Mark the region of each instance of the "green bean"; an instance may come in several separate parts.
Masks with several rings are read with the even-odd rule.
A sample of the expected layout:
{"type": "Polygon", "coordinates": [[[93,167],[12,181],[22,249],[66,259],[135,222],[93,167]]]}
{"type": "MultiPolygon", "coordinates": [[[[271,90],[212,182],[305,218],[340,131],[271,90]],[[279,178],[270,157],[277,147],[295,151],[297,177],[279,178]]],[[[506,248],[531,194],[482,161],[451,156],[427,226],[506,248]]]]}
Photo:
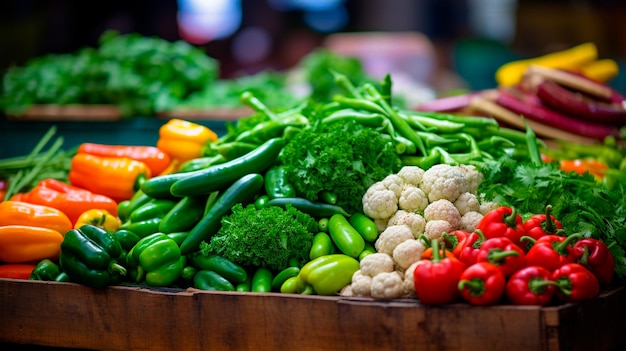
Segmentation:
{"type": "Polygon", "coordinates": [[[400,116],[407,120],[407,121],[413,128],[431,131],[445,132],[450,133],[458,132],[464,129],[465,125],[461,123],[451,121],[428,117],[411,114],[407,114],[399,113],[400,116]]]}
{"type": "Polygon", "coordinates": [[[240,99],[242,103],[250,107],[254,110],[264,115],[272,120],[276,120],[280,118],[275,114],[263,103],[257,98],[249,91],[246,91],[241,94],[240,99]]]}

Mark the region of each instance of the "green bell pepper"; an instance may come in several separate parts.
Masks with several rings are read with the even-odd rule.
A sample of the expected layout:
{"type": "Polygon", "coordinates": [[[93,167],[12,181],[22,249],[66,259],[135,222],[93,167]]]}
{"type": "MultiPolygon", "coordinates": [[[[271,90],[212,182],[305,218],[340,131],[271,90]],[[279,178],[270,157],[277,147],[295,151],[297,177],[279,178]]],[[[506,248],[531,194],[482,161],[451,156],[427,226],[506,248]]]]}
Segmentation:
{"type": "Polygon", "coordinates": [[[31,273],[29,280],[52,281],[58,281],[56,282],[65,281],[70,281],[69,277],[62,271],[58,264],[53,261],[49,259],[41,259],[37,264],[31,273]]]}
{"type": "Polygon", "coordinates": [[[296,196],[296,191],[293,185],[288,182],[286,175],[286,169],[284,165],[274,165],[267,170],[265,174],[264,181],[264,185],[266,192],[270,199],[284,197],[291,198],[296,196]]]}
{"type": "Polygon", "coordinates": [[[298,290],[301,291],[307,291],[308,286],[312,287],[318,295],[334,295],[345,286],[351,282],[352,276],[360,267],[359,260],[344,254],[331,254],[316,258],[310,261],[303,266],[298,275],[301,285],[298,290]]]}
{"type": "Polygon", "coordinates": [[[73,282],[96,288],[103,288],[110,285],[120,283],[122,276],[126,275],[127,269],[118,262],[123,253],[122,247],[119,241],[111,232],[93,225],[84,225],[79,228],[66,232],[63,240],[60,245],[61,249],[59,263],[61,270],[67,274],[73,282]]]}
{"type": "Polygon", "coordinates": [[[163,233],[154,233],[143,238],[131,249],[126,258],[126,263],[129,269],[131,278],[137,283],[144,280],[150,286],[167,286],[177,281],[181,275],[186,263],[186,257],[181,255],[180,249],[177,243],[171,238],[163,233]]]}

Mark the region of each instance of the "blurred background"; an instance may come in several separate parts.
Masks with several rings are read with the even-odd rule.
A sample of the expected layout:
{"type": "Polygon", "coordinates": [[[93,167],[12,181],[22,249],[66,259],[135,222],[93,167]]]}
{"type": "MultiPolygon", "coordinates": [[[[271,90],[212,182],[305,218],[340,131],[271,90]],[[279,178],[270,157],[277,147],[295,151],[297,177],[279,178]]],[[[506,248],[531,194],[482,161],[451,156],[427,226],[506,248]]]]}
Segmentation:
{"type": "MultiPolygon", "coordinates": [[[[626,1],[622,0],[119,0],[97,1],[65,0],[5,0],[0,3],[0,73],[12,65],[22,65],[31,58],[50,53],[70,53],[86,46],[96,46],[101,35],[106,29],[115,29],[122,33],[132,32],[174,40],[181,39],[200,47],[220,62],[220,73],[225,79],[268,69],[287,69],[297,63],[303,56],[322,45],[335,45],[335,49],[354,54],[379,54],[382,50],[399,59],[409,59],[401,69],[415,71],[410,73],[441,91],[459,88],[480,89],[494,87],[493,73],[499,65],[516,58],[535,56],[590,41],[598,46],[600,58],[615,58],[622,66],[626,54],[626,1]],[[389,42],[384,39],[369,48],[355,47],[353,40],[328,42],[335,34],[355,32],[416,33],[424,37],[389,42]]],[[[623,73],[610,83],[621,92],[626,91],[623,73]]]]}

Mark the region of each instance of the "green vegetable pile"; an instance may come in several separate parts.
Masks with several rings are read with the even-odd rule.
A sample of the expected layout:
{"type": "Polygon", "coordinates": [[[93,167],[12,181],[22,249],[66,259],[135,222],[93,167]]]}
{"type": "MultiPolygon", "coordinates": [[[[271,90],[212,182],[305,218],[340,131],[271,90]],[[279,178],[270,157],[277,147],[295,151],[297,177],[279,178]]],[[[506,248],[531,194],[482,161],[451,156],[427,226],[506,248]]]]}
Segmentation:
{"type": "Polygon", "coordinates": [[[290,260],[296,260],[300,266],[309,261],[309,255],[314,235],[318,229],[317,220],[291,206],[284,207],[270,206],[258,209],[253,205],[246,205],[238,204],[232,207],[232,214],[222,218],[220,230],[208,242],[201,242],[200,247],[203,255],[217,254],[243,266],[262,267],[278,271],[287,267],[290,260]]]}
{"type": "Polygon", "coordinates": [[[119,106],[122,116],[148,116],[172,108],[195,92],[203,90],[214,83],[218,75],[218,62],[199,49],[183,41],[169,42],[159,38],[144,37],[137,34],[120,35],[116,32],[110,31],[101,35],[99,48],[84,48],[72,54],[53,54],[33,59],[21,67],[11,67],[3,77],[0,105],[7,114],[19,115],[27,110],[33,104],[111,104],[119,106]]]}

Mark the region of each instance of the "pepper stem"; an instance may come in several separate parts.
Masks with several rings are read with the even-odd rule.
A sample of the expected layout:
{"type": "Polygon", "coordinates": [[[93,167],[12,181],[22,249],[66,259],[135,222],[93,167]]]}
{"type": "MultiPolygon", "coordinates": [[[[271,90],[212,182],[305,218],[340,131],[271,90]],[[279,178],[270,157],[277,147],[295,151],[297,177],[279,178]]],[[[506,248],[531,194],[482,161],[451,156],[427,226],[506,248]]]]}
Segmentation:
{"type": "Polygon", "coordinates": [[[549,286],[560,286],[557,282],[540,278],[531,278],[528,283],[529,290],[533,293],[538,295],[543,294],[548,287],[549,286]]]}
{"type": "Polygon", "coordinates": [[[471,296],[478,297],[482,296],[486,292],[486,287],[484,282],[482,279],[474,278],[470,280],[463,280],[459,281],[458,285],[458,289],[461,290],[467,288],[471,295],[471,296]]]}
{"type": "Polygon", "coordinates": [[[507,257],[514,256],[519,256],[518,252],[514,250],[505,250],[501,249],[497,248],[499,249],[494,249],[489,251],[487,258],[489,262],[495,265],[499,265],[503,264],[507,257]]]}
{"type": "Polygon", "coordinates": [[[582,234],[573,234],[566,237],[566,239],[560,242],[555,242],[551,245],[555,251],[561,255],[567,255],[568,253],[567,247],[572,243],[576,242],[578,240],[583,238],[582,234]]]}
{"type": "Polygon", "coordinates": [[[544,228],[543,228],[545,233],[555,233],[557,229],[557,228],[554,221],[553,220],[551,215],[552,211],[552,207],[549,203],[545,208],[545,212],[546,218],[544,222],[543,221],[544,228]]]}
{"type": "Polygon", "coordinates": [[[517,217],[518,213],[516,208],[515,207],[511,207],[511,213],[507,215],[505,214],[503,217],[503,221],[508,227],[512,228],[516,228],[517,224],[517,217]]]}

